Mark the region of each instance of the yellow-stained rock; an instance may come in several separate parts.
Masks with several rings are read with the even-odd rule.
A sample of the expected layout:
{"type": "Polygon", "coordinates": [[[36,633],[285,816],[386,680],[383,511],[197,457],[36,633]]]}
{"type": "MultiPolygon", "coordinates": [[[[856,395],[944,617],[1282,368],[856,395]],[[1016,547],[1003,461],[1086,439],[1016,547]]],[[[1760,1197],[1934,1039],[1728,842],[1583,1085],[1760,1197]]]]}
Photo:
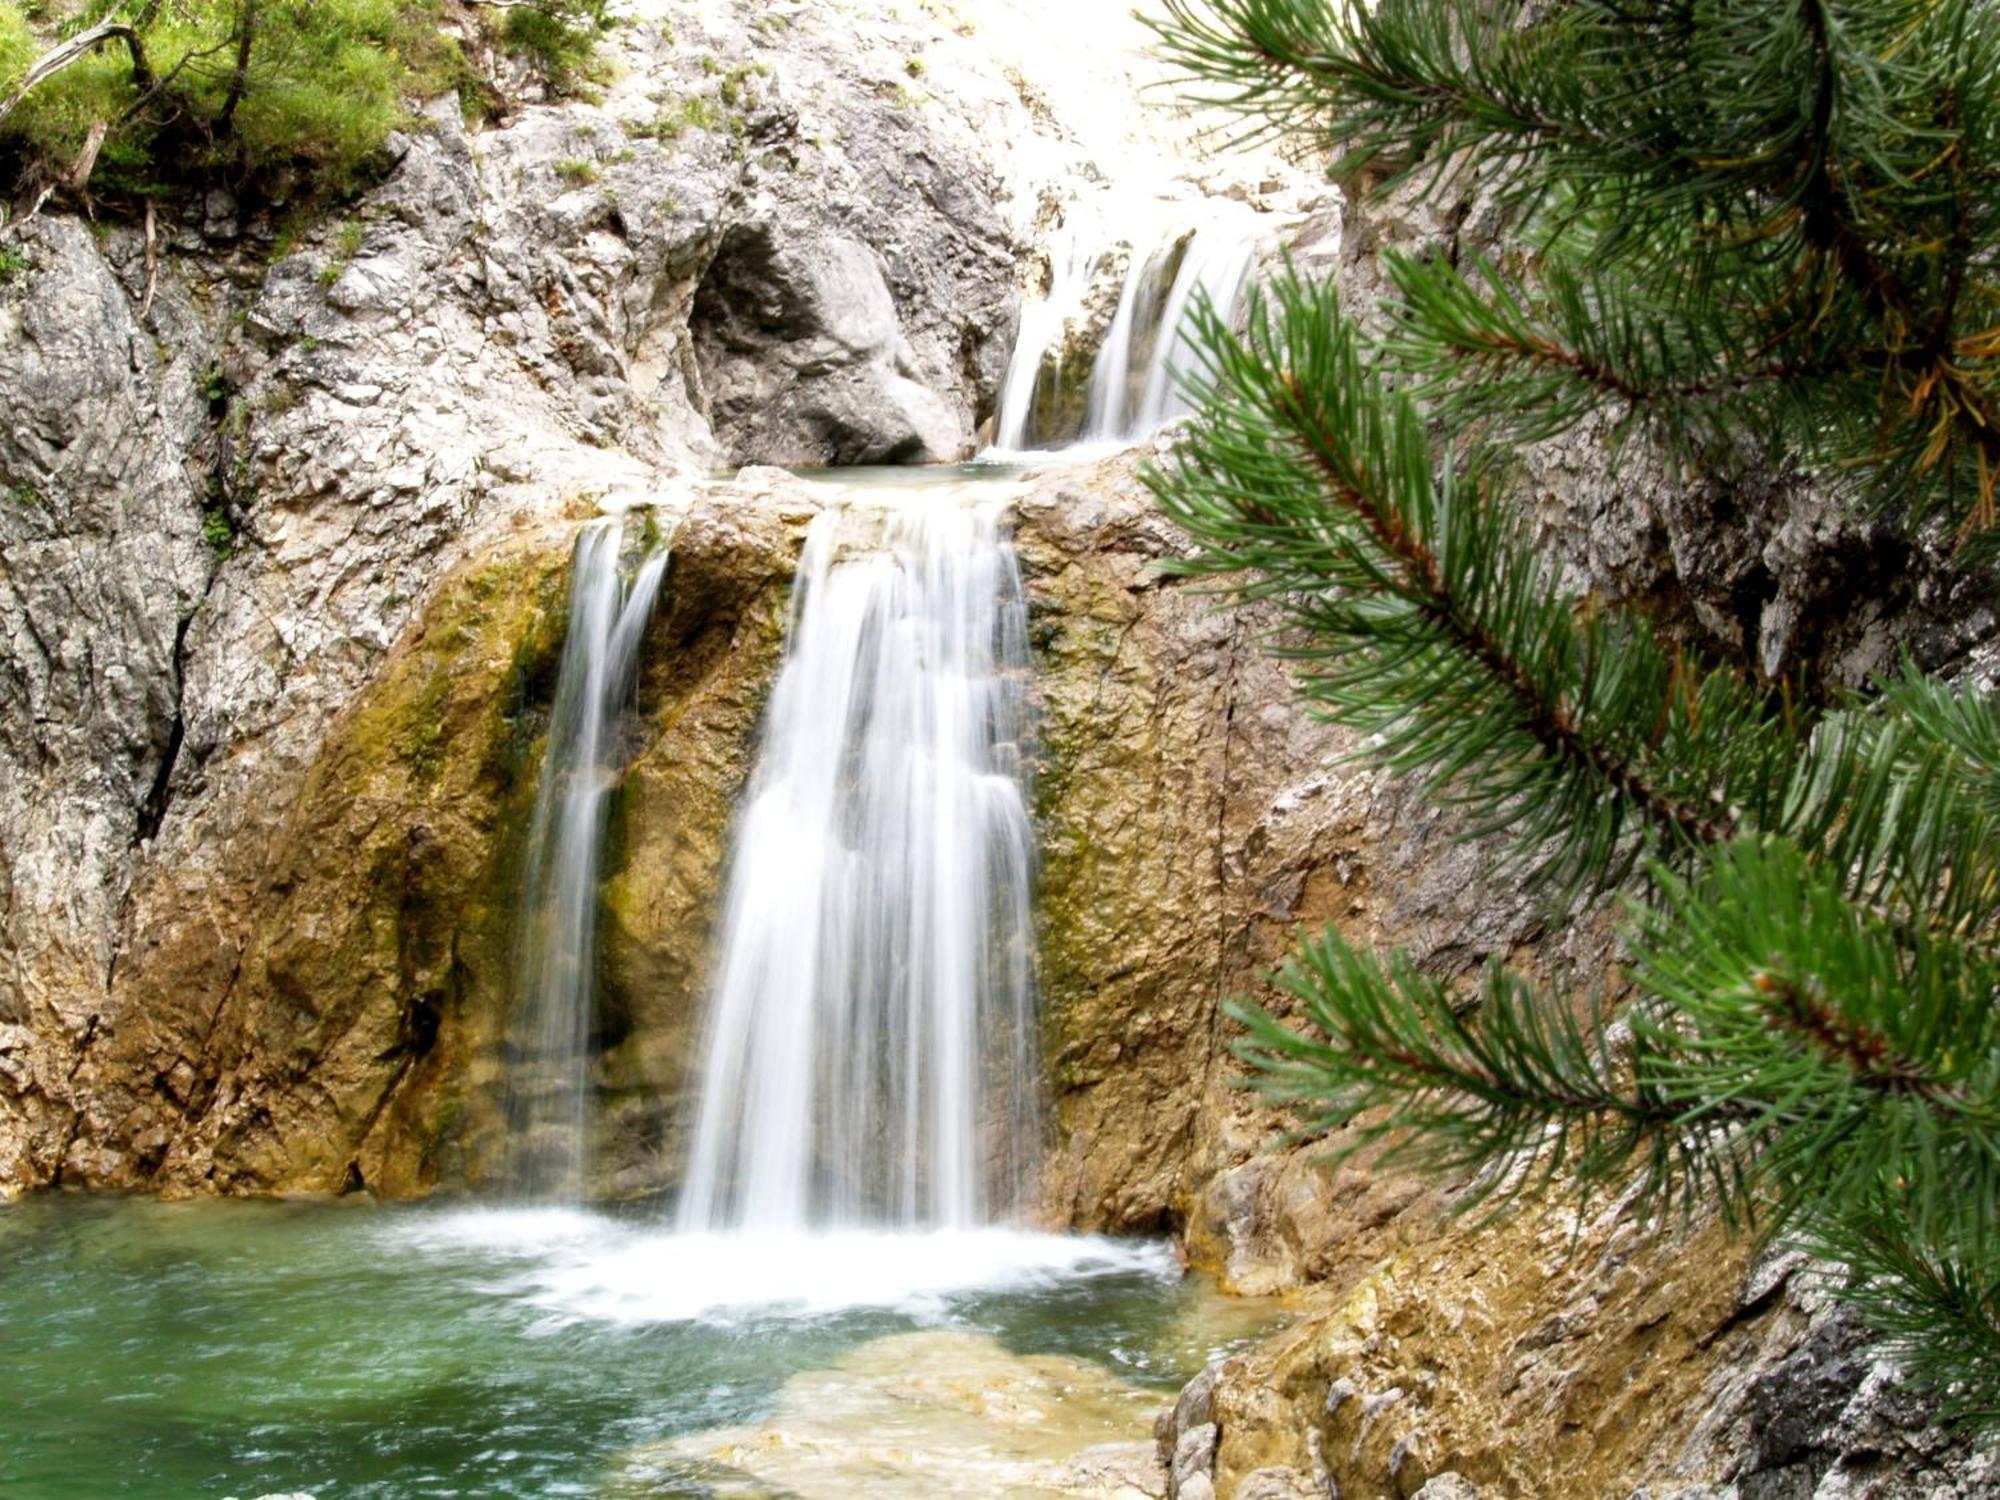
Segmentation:
{"type": "Polygon", "coordinates": [[[632,1456],[610,1491],[615,1496],[647,1494],[663,1468],[700,1464],[711,1492],[724,1495],[787,1495],[813,1500],[1161,1500],[1166,1483],[1147,1432],[1159,1395],[1124,1383],[1100,1365],[1071,1357],[1014,1355],[989,1335],[928,1330],[889,1336],[864,1345],[827,1368],[787,1380],[767,1421],[753,1428],[704,1433],[632,1456]]]}

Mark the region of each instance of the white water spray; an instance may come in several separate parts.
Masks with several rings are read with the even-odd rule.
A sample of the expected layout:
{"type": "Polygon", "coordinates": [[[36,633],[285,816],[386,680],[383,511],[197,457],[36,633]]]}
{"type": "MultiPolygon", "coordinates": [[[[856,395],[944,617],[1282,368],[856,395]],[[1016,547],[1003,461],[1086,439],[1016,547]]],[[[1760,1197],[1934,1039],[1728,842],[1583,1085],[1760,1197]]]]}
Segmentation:
{"type": "Polygon", "coordinates": [[[788,647],[770,707],[763,748],[736,834],[695,1137],[678,1216],[680,1230],[788,1233],[841,1227],[966,1228],[1004,1217],[1021,1199],[1031,1169],[1036,1128],[1030,895],[1031,837],[1022,763],[1025,620],[1017,568],[992,511],[921,496],[888,511],[828,509],[813,521],[794,592],[788,647]]]}
{"type": "Polygon", "coordinates": [[[570,1202],[582,1197],[586,1159],[589,1043],[594,985],[599,865],[610,791],[619,772],[617,723],[635,687],[639,650],[668,561],[665,549],[653,549],[629,575],[621,568],[623,520],[608,517],[586,526],[574,549],[568,626],[528,844],[516,942],[519,993],[509,1080],[509,1187],[524,1198],[570,1202]]]}

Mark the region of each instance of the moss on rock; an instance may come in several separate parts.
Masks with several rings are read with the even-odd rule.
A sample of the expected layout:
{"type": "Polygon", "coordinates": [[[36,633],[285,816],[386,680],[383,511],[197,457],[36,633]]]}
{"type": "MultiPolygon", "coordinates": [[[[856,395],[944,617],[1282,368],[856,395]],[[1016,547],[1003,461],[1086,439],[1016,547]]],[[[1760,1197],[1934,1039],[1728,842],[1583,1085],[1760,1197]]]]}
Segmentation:
{"type": "Polygon", "coordinates": [[[193,926],[176,943],[142,954],[130,979],[142,1026],[111,1039],[103,1065],[108,1072],[155,1070],[173,1080],[164,1100],[178,1109],[132,1135],[142,1143],[121,1172],[170,1190],[202,1185],[227,1190],[371,1190],[400,1196],[479,1179],[489,1170],[497,1135],[498,1019],[504,1015],[515,868],[534,792],[532,683],[546,680],[561,640],[568,549],[559,535],[524,538],[451,574],[367,691],[338,721],[266,849],[231,851],[243,863],[237,904],[248,926],[226,971],[218,972],[202,948],[230,929],[220,912],[214,937],[193,926]]]}

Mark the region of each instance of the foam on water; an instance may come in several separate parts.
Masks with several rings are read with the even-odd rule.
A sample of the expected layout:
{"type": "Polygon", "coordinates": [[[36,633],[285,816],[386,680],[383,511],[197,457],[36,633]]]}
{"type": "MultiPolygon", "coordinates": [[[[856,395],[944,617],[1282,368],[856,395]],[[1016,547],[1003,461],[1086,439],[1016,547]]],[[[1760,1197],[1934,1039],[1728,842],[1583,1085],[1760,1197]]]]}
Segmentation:
{"type": "Polygon", "coordinates": [[[698,1321],[724,1323],[825,1316],[853,1310],[882,1309],[914,1316],[936,1316],[964,1296],[1044,1290],[1103,1277],[1144,1276],[1171,1284],[1182,1272],[1169,1245],[993,1228],[912,1232],[868,1231],[689,1233],[581,1211],[549,1208],[478,1210],[419,1216],[381,1230],[398,1247],[449,1259],[477,1257],[492,1274],[494,1291],[521,1298],[561,1321],[637,1325],[698,1321]]]}

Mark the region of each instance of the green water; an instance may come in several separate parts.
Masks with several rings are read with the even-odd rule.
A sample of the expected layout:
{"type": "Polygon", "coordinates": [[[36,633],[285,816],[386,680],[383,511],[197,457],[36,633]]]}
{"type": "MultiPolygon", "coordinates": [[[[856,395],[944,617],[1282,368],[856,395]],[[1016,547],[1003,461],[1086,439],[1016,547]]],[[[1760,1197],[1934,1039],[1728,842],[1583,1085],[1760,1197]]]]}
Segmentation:
{"type": "MultiPolygon", "coordinates": [[[[488,1215],[352,1203],[158,1203],[136,1199],[53,1197],[0,1206],[0,1494],[10,1497],[219,1496],[301,1491],[332,1497],[593,1495],[628,1450],[685,1433],[759,1419],[787,1375],[823,1366],[863,1341],[918,1327],[988,1332],[1017,1353],[1069,1353],[1102,1362],[1132,1382],[1171,1390],[1217,1348],[1251,1334],[1251,1314],[1224,1306],[1156,1247],[1106,1246],[1096,1260],[1069,1251],[1080,1242],[989,1235],[931,1249],[906,1241],[691,1251],[646,1223],[561,1215],[488,1215]],[[761,1309],[735,1280],[792,1281],[791,1297],[819,1311],[761,1309]],[[704,1308],[704,1282],[737,1306],[704,1308]]],[[[703,1495],[699,1480],[667,1478],[660,1495],[703,1495]]]]}

